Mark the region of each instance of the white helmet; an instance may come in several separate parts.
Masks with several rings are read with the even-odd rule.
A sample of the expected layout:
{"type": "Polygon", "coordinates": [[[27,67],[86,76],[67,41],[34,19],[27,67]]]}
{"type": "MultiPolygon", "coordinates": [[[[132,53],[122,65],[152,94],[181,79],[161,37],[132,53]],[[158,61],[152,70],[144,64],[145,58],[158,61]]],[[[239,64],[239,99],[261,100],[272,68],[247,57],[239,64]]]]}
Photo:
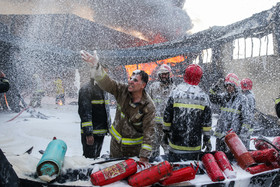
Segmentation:
{"type": "Polygon", "coordinates": [[[170,73],[171,75],[171,67],[170,66],[166,64],[162,64],[158,70],[157,74],[160,75],[158,74],[166,73],[170,73]]]}
{"type": "Polygon", "coordinates": [[[171,70],[170,66],[166,64],[162,64],[158,70],[157,74],[160,81],[161,82],[165,84],[166,84],[170,83],[171,79],[170,80],[171,74],[171,70]],[[168,73],[167,77],[166,75],[164,76],[163,74],[167,74],[168,73]]]}

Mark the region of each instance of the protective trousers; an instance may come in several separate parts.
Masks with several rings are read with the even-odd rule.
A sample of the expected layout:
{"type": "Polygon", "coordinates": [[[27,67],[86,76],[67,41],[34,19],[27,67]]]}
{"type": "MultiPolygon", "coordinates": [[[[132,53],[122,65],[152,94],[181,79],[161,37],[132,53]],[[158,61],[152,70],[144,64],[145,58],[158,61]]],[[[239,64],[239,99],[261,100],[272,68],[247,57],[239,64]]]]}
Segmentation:
{"type": "Polygon", "coordinates": [[[104,139],[104,136],[95,136],[94,134],[94,144],[92,145],[87,145],[86,140],[86,136],[84,135],[81,136],[82,140],[83,150],[83,155],[87,158],[94,158],[94,159],[100,156],[101,151],[104,139]]]}

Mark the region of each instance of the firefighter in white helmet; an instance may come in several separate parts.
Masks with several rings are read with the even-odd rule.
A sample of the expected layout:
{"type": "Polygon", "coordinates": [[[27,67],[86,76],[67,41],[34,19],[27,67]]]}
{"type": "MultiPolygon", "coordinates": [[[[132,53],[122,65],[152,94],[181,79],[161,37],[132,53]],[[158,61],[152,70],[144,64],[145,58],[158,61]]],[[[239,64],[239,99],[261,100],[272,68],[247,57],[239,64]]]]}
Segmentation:
{"type": "Polygon", "coordinates": [[[168,153],[168,149],[167,145],[164,140],[165,139],[163,129],[163,115],[167,102],[171,90],[175,88],[175,85],[174,85],[171,77],[172,75],[171,67],[170,66],[166,64],[162,64],[158,70],[157,72],[158,78],[158,80],[150,85],[148,92],[151,97],[153,100],[156,107],[156,114],[155,121],[157,129],[156,133],[157,137],[157,139],[155,147],[152,154],[152,159],[154,159],[160,155],[160,145],[162,146],[165,154],[166,156],[168,153]]]}

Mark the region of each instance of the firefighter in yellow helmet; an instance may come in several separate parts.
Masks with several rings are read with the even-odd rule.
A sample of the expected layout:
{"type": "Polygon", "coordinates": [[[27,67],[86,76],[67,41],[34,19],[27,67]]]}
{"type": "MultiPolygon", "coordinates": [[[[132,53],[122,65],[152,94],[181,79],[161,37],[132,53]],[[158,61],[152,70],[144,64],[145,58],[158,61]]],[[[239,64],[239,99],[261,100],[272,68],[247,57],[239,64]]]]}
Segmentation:
{"type": "Polygon", "coordinates": [[[56,104],[63,104],[64,106],[65,102],[65,96],[63,83],[61,79],[61,78],[58,77],[54,82],[54,83],[56,87],[56,101],[55,99],[56,104]]]}

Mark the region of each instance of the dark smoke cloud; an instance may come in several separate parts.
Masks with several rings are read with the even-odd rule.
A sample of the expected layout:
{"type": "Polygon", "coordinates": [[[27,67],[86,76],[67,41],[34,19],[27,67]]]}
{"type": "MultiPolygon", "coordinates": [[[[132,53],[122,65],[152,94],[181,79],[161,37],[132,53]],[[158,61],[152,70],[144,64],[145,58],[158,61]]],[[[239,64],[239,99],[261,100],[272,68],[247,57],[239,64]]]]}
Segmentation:
{"type": "Polygon", "coordinates": [[[190,18],[186,12],[181,9],[178,5],[182,6],[184,0],[127,0],[94,0],[92,1],[88,1],[94,12],[93,19],[98,23],[112,27],[121,28],[126,31],[136,31],[140,32],[148,38],[153,39],[155,35],[159,33],[164,36],[167,40],[171,40],[179,37],[187,33],[185,32],[193,27],[190,18]]]}

